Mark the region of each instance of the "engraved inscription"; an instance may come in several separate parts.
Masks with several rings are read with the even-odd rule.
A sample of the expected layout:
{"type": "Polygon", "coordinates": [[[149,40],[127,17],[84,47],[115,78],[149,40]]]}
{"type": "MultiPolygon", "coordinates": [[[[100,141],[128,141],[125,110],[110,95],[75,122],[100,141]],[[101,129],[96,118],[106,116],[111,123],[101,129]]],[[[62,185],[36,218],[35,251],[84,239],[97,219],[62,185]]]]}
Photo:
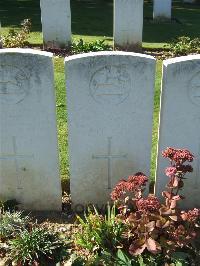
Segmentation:
{"type": "Polygon", "coordinates": [[[107,160],[108,164],[108,189],[111,189],[112,187],[112,160],[115,159],[125,159],[127,158],[127,154],[121,155],[112,154],[112,137],[108,137],[108,150],[107,154],[101,155],[93,155],[92,158],[94,159],[98,159],[107,160]]]}
{"type": "Polygon", "coordinates": [[[91,79],[90,84],[90,93],[94,100],[99,103],[118,104],[122,103],[129,96],[131,88],[131,79],[129,74],[126,68],[126,66],[120,65],[122,66],[117,66],[109,65],[111,66],[106,66],[102,68],[95,72],[91,79]]]}
{"type": "Polygon", "coordinates": [[[29,89],[28,82],[28,78],[25,72],[21,69],[15,66],[9,65],[1,65],[0,63],[0,101],[1,103],[12,104],[16,104],[24,100],[28,92],[28,87],[29,89]]]}
{"type": "MultiPolygon", "coordinates": [[[[18,161],[27,158],[32,158],[35,156],[33,155],[28,155],[18,154],[17,150],[16,137],[13,136],[12,139],[13,153],[11,154],[4,154],[0,155],[0,160],[13,160],[15,164],[16,173],[17,181],[17,188],[18,190],[22,190],[23,189],[20,174],[20,170],[18,161]]],[[[23,170],[24,171],[25,167],[23,170]]]]}
{"type": "Polygon", "coordinates": [[[190,80],[188,90],[189,88],[189,97],[193,104],[200,106],[200,72],[198,72],[198,73],[194,75],[192,79],[190,80]]]}

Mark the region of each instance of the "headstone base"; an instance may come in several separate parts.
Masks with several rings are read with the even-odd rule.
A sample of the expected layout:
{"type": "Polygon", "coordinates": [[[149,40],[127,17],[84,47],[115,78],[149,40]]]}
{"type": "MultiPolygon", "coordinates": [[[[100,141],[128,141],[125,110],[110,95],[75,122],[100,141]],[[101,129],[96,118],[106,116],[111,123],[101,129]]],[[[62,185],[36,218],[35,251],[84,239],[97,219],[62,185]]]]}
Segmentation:
{"type": "Polygon", "coordinates": [[[43,47],[45,49],[68,49],[66,48],[70,49],[71,47],[71,42],[66,43],[68,44],[65,43],[61,44],[63,43],[59,43],[55,41],[50,41],[48,42],[44,42],[43,47]]]}
{"type": "Polygon", "coordinates": [[[141,53],[142,51],[142,45],[141,43],[138,43],[134,44],[128,44],[121,46],[123,45],[119,45],[115,44],[114,48],[115,50],[131,52],[137,52],[141,53]]]}

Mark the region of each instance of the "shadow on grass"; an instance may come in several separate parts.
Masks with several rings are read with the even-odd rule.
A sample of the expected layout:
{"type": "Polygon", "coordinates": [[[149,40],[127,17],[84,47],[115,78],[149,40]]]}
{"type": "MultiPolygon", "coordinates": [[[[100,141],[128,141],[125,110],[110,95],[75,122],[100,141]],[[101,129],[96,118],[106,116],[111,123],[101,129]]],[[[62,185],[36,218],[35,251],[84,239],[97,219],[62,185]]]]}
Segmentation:
{"type": "MultiPolygon", "coordinates": [[[[196,37],[200,36],[199,26],[200,24],[200,5],[195,5],[183,4],[181,0],[177,0],[173,1],[173,10],[172,15],[174,19],[181,23],[175,23],[174,20],[170,23],[166,22],[153,22],[152,17],[153,10],[152,1],[145,0],[144,13],[144,28],[143,41],[149,43],[166,43],[179,36],[186,35],[192,37],[196,37]]],[[[106,36],[111,38],[113,33],[113,0],[71,0],[72,18],[72,31],[74,35],[91,36],[106,36]]],[[[0,17],[3,27],[19,27],[21,21],[26,18],[30,18],[32,21],[32,32],[41,31],[40,5],[38,0],[0,0],[0,17]]]]}
{"type": "Polygon", "coordinates": [[[41,27],[40,8],[40,1],[38,0],[0,0],[0,19],[3,27],[17,28],[20,27],[20,23],[26,18],[30,18],[32,22],[32,31],[41,31],[41,27]]]}

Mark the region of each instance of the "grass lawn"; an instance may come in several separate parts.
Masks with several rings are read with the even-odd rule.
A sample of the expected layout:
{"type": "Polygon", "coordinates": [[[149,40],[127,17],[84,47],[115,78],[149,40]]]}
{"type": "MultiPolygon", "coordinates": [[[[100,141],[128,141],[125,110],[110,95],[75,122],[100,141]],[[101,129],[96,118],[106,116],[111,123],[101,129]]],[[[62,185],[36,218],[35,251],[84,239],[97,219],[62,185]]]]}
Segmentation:
{"type": "MultiPolygon", "coordinates": [[[[146,47],[154,47],[152,48],[161,47],[170,42],[170,40],[178,36],[185,35],[196,37],[200,35],[199,27],[200,23],[200,6],[188,5],[182,3],[182,0],[173,0],[173,5],[172,16],[177,19],[180,23],[156,23],[151,20],[153,11],[152,2],[154,1],[145,0],[144,11],[144,23],[143,46],[146,47]]],[[[72,16],[72,31],[74,39],[79,39],[81,36],[85,41],[90,41],[96,39],[105,39],[111,44],[112,42],[113,22],[113,0],[71,0],[72,16]]],[[[30,18],[32,22],[32,31],[30,41],[31,43],[40,44],[42,43],[41,25],[39,0],[0,0],[0,18],[2,25],[3,33],[7,32],[11,28],[18,28],[22,20],[26,18],[30,18]]]]}
{"type": "MultiPolygon", "coordinates": [[[[200,26],[200,6],[183,5],[182,1],[175,0],[173,3],[173,17],[177,19],[179,23],[160,23],[152,21],[152,3],[145,1],[144,12],[144,27],[143,46],[146,48],[161,48],[172,39],[178,36],[186,35],[192,37],[200,37],[199,24],[200,26]]],[[[113,0],[72,0],[72,30],[74,39],[82,38],[87,41],[98,39],[105,39],[108,43],[112,43],[113,0]]],[[[20,22],[26,18],[31,18],[32,24],[32,33],[29,41],[33,44],[41,44],[42,40],[40,16],[39,0],[0,0],[0,16],[2,24],[2,30],[4,34],[11,28],[19,28],[20,22]]],[[[57,106],[57,115],[61,169],[61,175],[62,179],[68,179],[69,175],[68,154],[66,139],[67,132],[66,113],[65,87],[63,58],[55,58],[55,75],[57,106]]],[[[157,130],[158,126],[160,86],[161,80],[161,74],[162,62],[158,60],[157,65],[155,93],[154,117],[153,138],[152,161],[151,179],[154,178],[157,139],[157,130]]]]}

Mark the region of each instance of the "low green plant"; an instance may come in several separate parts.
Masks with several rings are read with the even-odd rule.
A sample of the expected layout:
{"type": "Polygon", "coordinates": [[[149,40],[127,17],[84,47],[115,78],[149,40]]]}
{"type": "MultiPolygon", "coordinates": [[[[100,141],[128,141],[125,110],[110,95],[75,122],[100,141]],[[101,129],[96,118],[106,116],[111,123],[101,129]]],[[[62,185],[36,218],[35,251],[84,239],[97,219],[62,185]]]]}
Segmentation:
{"type": "Polygon", "coordinates": [[[30,217],[27,215],[25,215],[21,212],[11,212],[7,211],[0,214],[0,240],[4,242],[9,239],[16,237],[17,233],[18,234],[27,227],[30,222],[30,217]]]}
{"type": "Polygon", "coordinates": [[[33,227],[32,230],[24,230],[14,239],[10,241],[10,252],[9,256],[11,260],[19,265],[27,266],[28,265],[49,265],[52,263],[56,263],[60,262],[63,258],[67,256],[68,245],[60,238],[58,234],[50,231],[45,228],[33,227]]]}
{"type": "Polygon", "coordinates": [[[112,47],[109,45],[107,43],[106,45],[104,40],[97,40],[93,42],[84,42],[83,39],[78,40],[80,41],[74,42],[73,42],[71,47],[72,53],[76,54],[80,53],[95,52],[101,51],[112,50],[112,47]]]}
{"type": "Polygon", "coordinates": [[[79,249],[80,247],[89,252],[92,257],[96,259],[100,257],[105,256],[105,253],[108,252],[114,255],[121,244],[120,243],[123,233],[125,230],[125,226],[120,220],[116,220],[116,213],[115,206],[112,207],[108,205],[108,211],[106,216],[100,215],[95,208],[93,213],[90,209],[88,215],[85,215],[85,220],[78,216],[78,220],[80,223],[80,230],[75,236],[75,243],[79,249]]]}
{"type": "Polygon", "coordinates": [[[3,47],[8,48],[14,48],[19,47],[17,48],[22,48],[28,45],[29,44],[27,40],[29,37],[31,27],[31,23],[30,19],[24,19],[22,23],[21,24],[22,27],[21,28],[19,31],[12,29],[9,31],[8,35],[4,36],[2,36],[2,41],[3,47]]]}
{"type": "Polygon", "coordinates": [[[200,52],[200,38],[196,38],[192,39],[190,37],[182,36],[181,36],[171,42],[169,46],[170,48],[170,52],[172,55],[173,56],[180,56],[187,55],[192,53],[196,53],[200,52]]]}

